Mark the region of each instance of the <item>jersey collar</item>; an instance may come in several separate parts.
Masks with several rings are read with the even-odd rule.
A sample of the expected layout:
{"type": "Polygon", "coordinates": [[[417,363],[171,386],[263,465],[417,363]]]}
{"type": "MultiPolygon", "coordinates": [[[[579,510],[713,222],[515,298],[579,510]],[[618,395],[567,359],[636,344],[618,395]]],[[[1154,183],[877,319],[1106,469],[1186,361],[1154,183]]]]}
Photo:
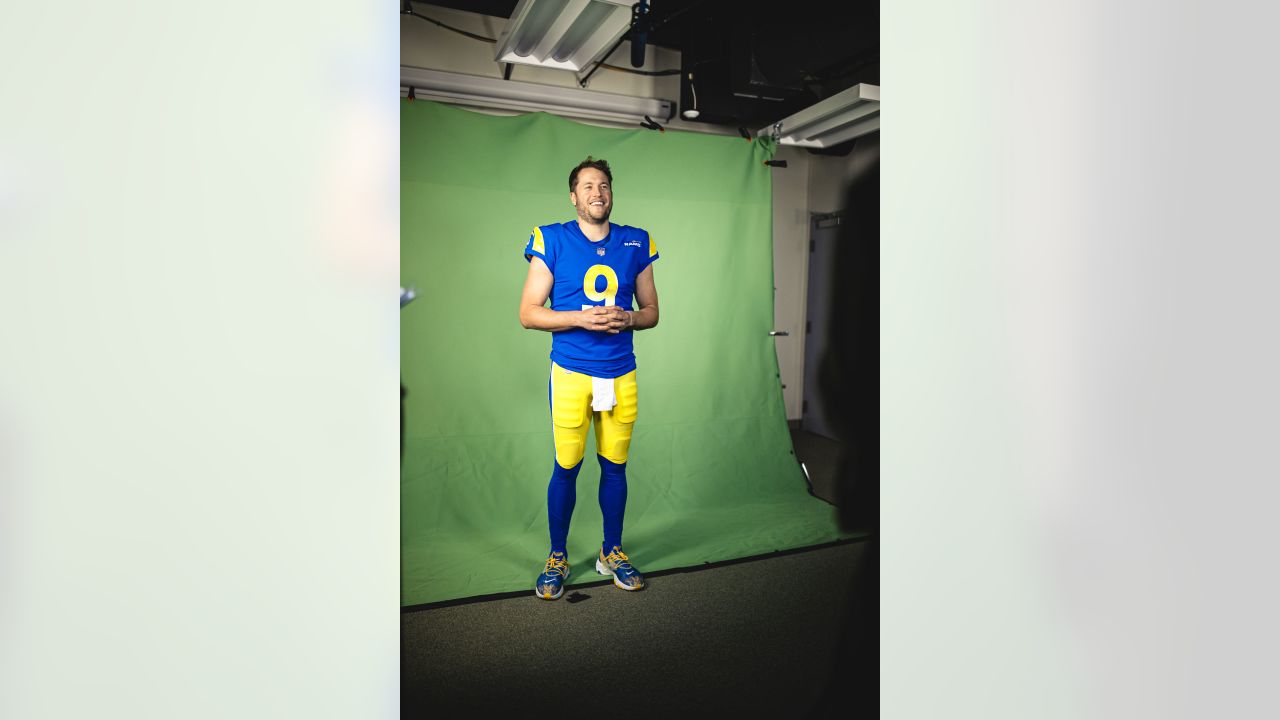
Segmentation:
{"type": "Polygon", "coordinates": [[[611,245],[615,235],[615,231],[618,226],[610,221],[608,234],[601,241],[592,241],[584,235],[576,219],[566,223],[570,230],[571,234],[583,242],[592,247],[605,247],[611,245]]]}

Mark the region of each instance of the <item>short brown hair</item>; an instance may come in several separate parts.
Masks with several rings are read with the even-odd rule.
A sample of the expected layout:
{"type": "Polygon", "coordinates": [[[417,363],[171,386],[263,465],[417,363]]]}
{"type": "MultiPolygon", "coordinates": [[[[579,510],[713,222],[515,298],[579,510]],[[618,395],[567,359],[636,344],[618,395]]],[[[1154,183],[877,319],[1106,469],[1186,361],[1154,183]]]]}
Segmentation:
{"type": "Polygon", "coordinates": [[[594,168],[604,173],[610,184],[612,183],[612,177],[610,168],[607,161],[600,159],[594,159],[589,155],[585,160],[577,165],[571,172],[569,176],[569,185],[571,192],[575,192],[575,187],[577,178],[580,171],[586,168],[594,168]]]}

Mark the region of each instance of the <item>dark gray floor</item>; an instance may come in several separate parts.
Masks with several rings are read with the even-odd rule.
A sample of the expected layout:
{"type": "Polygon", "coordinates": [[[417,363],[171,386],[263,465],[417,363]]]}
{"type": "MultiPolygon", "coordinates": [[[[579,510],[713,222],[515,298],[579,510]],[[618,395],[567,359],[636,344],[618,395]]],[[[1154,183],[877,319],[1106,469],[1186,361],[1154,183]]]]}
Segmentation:
{"type": "Polygon", "coordinates": [[[629,714],[633,710],[677,718],[726,713],[781,717],[804,717],[826,687],[835,653],[853,651],[838,645],[847,615],[851,576],[864,544],[853,543],[691,572],[652,577],[644,591],[629,593],[607,585],[578,591],[590,597],[577,603],[541,600],[531,595],[409,612],[402,616],[402,683],[405,718],[445,708],[480,713],[560,714],[575,706],[605,708],[627,696],[634,700],[610,708],[629,714]]]}
{"type": "MultiPolygon", "coordinates": [[[[558,601],[534,598],[531,586],[539,568],[530,568],[530,591],[525,595],[403,613],[401,679],[404,717],[411,718],[452,710],[471,716],[521,714],[557,716],[597,708],[625,714],[641,712],[676,718],[732,714],[749,717],[806,718],[830,685],[834,661],[877,652],[875,647],[856,649],[844,634],[850,613],[851,580],[866,545],[856,542],[687,572],[650,576],[647,589],[632,594],[607,585],[570,590],[558,601]],[[588,599],[568,603],[575,590],[588,599]]],[[[791,431],[796,455],[807,466],[814,495],[834,503],[840,443],[797,429],[791,431]]],[[[845,717],[862,703],[849,700],[851,679],[844,672],[836,683],[839,710],[820,713],[820,717],[845,717]]],[[[589,562],[574,566],[575,576],[595,575],[589,562]]],[[[643,572],[642,552],[633,558],[643,572]]]]}

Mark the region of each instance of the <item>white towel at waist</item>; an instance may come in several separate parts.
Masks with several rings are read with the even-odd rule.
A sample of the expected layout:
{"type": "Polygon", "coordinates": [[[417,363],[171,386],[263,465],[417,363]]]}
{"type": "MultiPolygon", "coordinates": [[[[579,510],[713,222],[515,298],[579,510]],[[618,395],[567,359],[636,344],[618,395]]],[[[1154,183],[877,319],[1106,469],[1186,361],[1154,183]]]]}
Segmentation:
{"type": "Polygon", "coordinates": [[[614,389],[614,378],[598,378],[591,375],[593,396],[592,407],[593,411],[608,411],[613,409],[616,404],[616,399],[614,389]]]}

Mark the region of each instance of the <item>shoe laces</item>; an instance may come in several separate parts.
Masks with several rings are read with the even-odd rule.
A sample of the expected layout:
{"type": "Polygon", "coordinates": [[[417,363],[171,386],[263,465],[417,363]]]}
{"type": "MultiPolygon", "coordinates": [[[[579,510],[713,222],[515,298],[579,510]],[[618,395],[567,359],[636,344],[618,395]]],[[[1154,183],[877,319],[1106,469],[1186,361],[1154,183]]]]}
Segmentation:
{"type": "Polygon", "coordinates": [[[548,557],[544,571],[544,574],[558,574],[563,577],[567,568],[567,559],[562,555],[553,554],[548,557]]]}
{"type": "Polygon", "coordinates": [[[611,552],[605,557],[605,562],[610,563],[611,562],[621,569],[625,565],[629,570],[629,560],[626,554],[621,551],[619,547],[615,546],[611,552]]]}

